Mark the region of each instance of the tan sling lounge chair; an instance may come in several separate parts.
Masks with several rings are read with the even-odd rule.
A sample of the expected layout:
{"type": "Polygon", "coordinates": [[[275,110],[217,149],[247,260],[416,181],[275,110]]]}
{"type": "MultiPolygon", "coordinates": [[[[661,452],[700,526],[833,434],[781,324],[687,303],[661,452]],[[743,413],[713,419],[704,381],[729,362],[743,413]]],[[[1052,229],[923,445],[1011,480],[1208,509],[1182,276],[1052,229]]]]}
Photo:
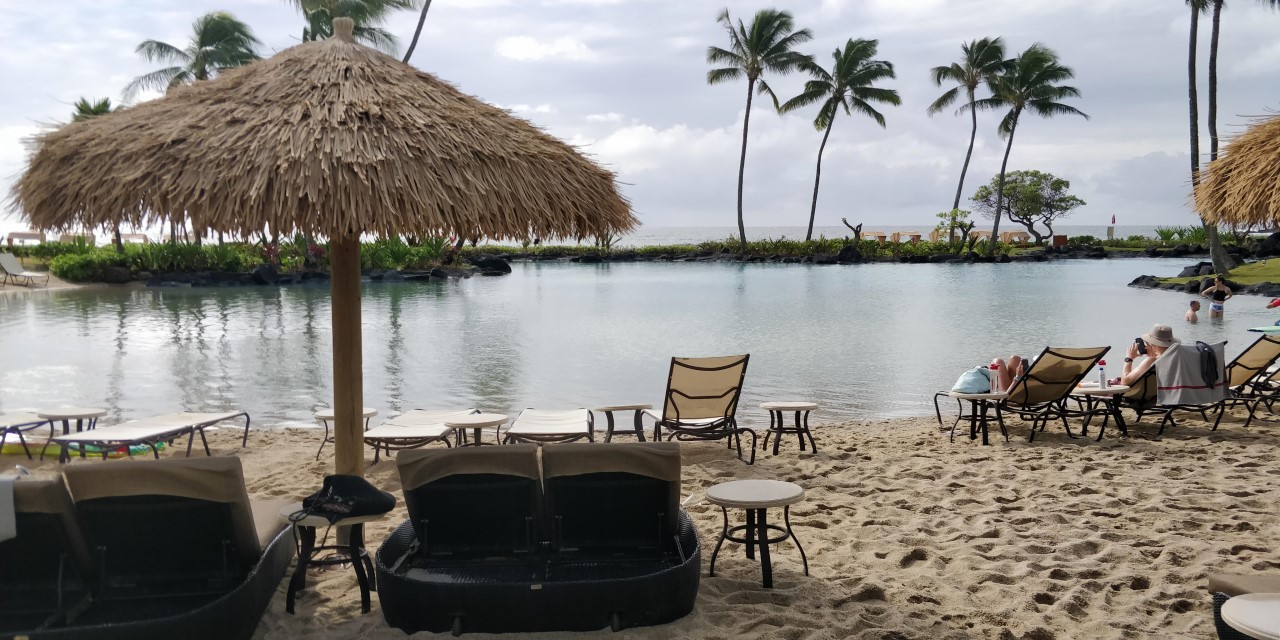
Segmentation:
{"type": "Polygon", "coordinates": [[[418,448],[438,441],[448,447],[450,436],[462,437],[461,433],[444,425],[445,421],[451,418],[477,413],[475,409],[462,410],[412,410],[395,417],[380,425],[364,432],[364,441],[375,448],[374,464],[379,461],[381,450],[391,451],[418,448]]]}
{"type": "Polygon", "coordinates": [[[668,382],[661,413],[650,410],[644,413],[655,419],[654,441],[660,440],[663,428],[669,431],[668,439],[687,440],[708,440],[729,439],[729,446],[737,448],[738,458],[742,459],[741,435],[748,434],[751,440],[749,465],[754,463],[756,438],[755,431],[737,426],[736,411],[750,355],[695,358],[672,357],[668,382]]]}
{"type": "Polygon", "coordinates": [[[1111,347],[1081,348],[1069,348],[1047,347],[1011,388],[1007,398],[995,403],[997,420],[1004,435],[1009,438],[1003,422],[1002,412],[1011,412],[1032,423],[1028,438],[1032,442],[1037,431],[1043,431],[1050,420],[1061,420],[1069,437],[1075,437],[1071,432],[1067,418],[1081,416],[1081,412],[1071,410],[1067,405],[1068,397],[1089,372],[1111,347]]]}
{"type": "Polygon", "coordinates": [[[70,461],[71,445],[77,445],[81,458],[86,456],[85,445],[100,446],[104,460],[111,449],[136,445],[145,445],[151,448],[155,457],[159,458],[158,445],[163,442],[173,441],[184,435],[188,436],[187,454],[189,458],[195,434],[200,434],[206,455],[211,455],[205,436],[205,430],[220,422],[244,418],[244,434],[242,438],[242,447],[246,444],[251,419],[245,411],[219,413],[175,413],[122,423],[118,425],[53,437],[51,441],[61,444],[60,460],[64,462],[70,461]]]}

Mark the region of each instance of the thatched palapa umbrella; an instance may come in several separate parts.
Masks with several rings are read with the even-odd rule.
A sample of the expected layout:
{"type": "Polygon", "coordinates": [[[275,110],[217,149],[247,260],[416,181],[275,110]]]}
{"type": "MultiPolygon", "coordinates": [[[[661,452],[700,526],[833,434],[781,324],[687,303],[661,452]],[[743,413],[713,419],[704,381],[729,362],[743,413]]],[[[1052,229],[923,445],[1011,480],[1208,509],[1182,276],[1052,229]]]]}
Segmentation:
{"type": "Polygon", "coordinates": [[[1210,163],[1202,173],[1195,191],[1195,206],[1207,222],[1228,223],[1242,226],[1263,225],[1272,227],[1280,225],[1280,116],[1273,116],[1255,124],[1227,144],[1219,158],[1210,163]]]}
{"type": "Polygon", "coordinates": [[[33,226],[56,229],[123,222],[141,226],[189,220],[195,230],[252,233],[266,229],[305,232],[330,238],[336,467],[339,473],[363,473],[360,409],[363,405],[360,320],[360,236],[455,235],[466,238],[584,237],[617,233],[637,224],[626,201],[617,193],[613,174],[521,119],[464,94],[438,79],[351,40],[352,21],[338,18],[332,39],[302,44],[218,78],[171,90],[164,97],[103,117],[67,125],[37,136],[29,165],[12,190],[11,199],[33,226]]]}

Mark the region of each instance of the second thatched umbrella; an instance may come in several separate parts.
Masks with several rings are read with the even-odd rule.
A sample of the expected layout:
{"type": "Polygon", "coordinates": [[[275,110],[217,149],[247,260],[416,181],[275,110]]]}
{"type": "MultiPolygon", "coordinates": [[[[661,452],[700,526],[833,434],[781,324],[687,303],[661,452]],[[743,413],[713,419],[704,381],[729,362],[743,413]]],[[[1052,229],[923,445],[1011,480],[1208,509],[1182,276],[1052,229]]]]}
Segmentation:
{"type": "Polygon", "coordinates": [[[1195,206],[1207,222],[1249,226],[1261,225],[1271,227],[1280,226],[1280,116],[1273,116],[1255,124],[1227,144],[1221,156],[1206,167],[1195,190],[1195,206]]]}
{"type": "Polygon", "coordinates": [[[584,237],[614,234],[637,224],[626,201],[617,192],[613,174],[526,122],[459,91],[436,78],[352,41],[350,20],[337,19],[331,40],[303,44],[211,80],[172,90],[163,97],[110,115],[62,127],[38,136],[28,167],[12,189],[11,198],[32,225],[42,228],[92,227],[120,222],[141,226],[188,220],[197,231],[255,233],[265,229],[313,233],[330,238],[337,472],[360,474],[364,466],[360,411],[363,404],[360,322],[360,236],[455,235],[466,238],[584,237]]]}

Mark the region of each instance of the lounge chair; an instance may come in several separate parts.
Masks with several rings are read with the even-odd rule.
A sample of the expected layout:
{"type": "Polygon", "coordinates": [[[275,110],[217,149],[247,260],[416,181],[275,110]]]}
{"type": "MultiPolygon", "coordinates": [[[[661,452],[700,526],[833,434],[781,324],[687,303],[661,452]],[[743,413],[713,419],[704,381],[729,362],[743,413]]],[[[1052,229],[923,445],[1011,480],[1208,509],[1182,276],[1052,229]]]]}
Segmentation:
{"type": "Polygon", "coordinates": [[[512,424],[501,432],[503,443],[529,442],[534,443],[562,443],[585,439],[594,442],[594,416],[588,409],[554,410],[524,409],[512,424]]]}
{"type": "Polygon", "coordinates": [[[64,472],[80,525],[99,574],[94,607],[80,616],[81,625],[112,625],[131,622],[152,625],[156,631],[135,633],[129,637],[167,637],[250,638],[294,552],[277,511],[289,500],[249,501],[239,458],[218,457],[69,466],[64,472]],[[156,633],[173,619],[203,614],[204,625],[195,625],[193,619],[163,635],[156,633]]]}
{"type": "Polygon", "coordinates": [[[1152,411],[1162,413],[1163,417],[1156,438],[1160,437],[1167,426],[1176,425],[1173,414],[1177,411],[1191,411],[1199,413],[1207,421],[1208,411],[1215,410],[1219,412],[1212,428],[1216,429],[1225,409],[1228,376],[1224,371],[1225,351],[1225,342],[1208,345],[1213,351],[1217,367],[1212,380],[1207,379],[1203,369],[1204,361],[1198,345],[1204,343],[1188,344],[1174,344],[1156,361],[1152,368],[1155,373],[1156,387],[1156,402],[1152,411]]]}
{"type": "MultiPolygon", "coordinates": [[[[1263,334],[1232,360],[1226,367],[1226,376],[1228,388],[1228,395],[1225,401],[1227,407],[1243,405],[1249,413],[1244,425],[1246,429],[1255,417],[1259,405],[1265,403],[1270,407],[1280,396],[1280,386],[1272,379],[1276,376],[1267,371],[1280,357],[1280,335],[1263,334]]],[[[1215,421],[1214,430],[1219,425],[1215,421]]]]}
{"type": "Polygon", "coordinates": [[[395,417],[380,425],[364,432],[364,441],[375,448],[374,464],[379,461],[381,451],[385,449],[389,453],[394,450],[412,449],[438,442],[443,443],[446,447],[450,446],[450,437],[455,435],[455,430],[444,426],[443,422],[449,418],[476,413],[475,409],[463,410],[412,410],[395,417]]]}
{"type": "Polygon", "coordinates": [[[73,446],[79,449],[80,457],[86,457],[86,445],[100,447],[104,460],[113,448],[143,445],[150,447],[155,458],[159,458],[158,447],[160,443],[173,441],[184,435],[188,435],[187,456],[190,456],[194,438],[198,434],[201,438],[207,456],[212,456],[205,435],[205,430],[220,422],[242,418],[245,422],[242,446],[246,445],[251,417],[245,412],[203,413],[181,412],[133,421],[83,432],[52,437],[50,442],[56,442],[61,446],[60,461],[69,461],[73,446]]]}
{"type": "Polygon", "coordinates": [[[16,284],[20,278],[26,280],[26,286],[32,285],[36,279],[44,279],[43,284],[47,286],[49,275],[47,272],[41,272],[27,271],[13,254],[7,253],[0,253],[0,271],[4,271],[4,282],[7,283],[11,280],[16,284]]]}
{"type": "Polygon", "coordinates": [[[24,437],[24,433],[38,428],[47,424],[51,426],[51,421],[40,417],[33,413],[24,412],[13,413],[0,415],[0,450],[2,450],[6,439],[11,434],[16,435],[28,459],[34,459],[24,437]]]}
{"type": "Polygon", "coordinates": [[[50,479],[24,477],[13,483],[13,491],[17,537],[0,543],[0,626],[0,636],[7,637],[18,632],[62,626],[74,618],[90,604],[90,587],[94,574],[89,549],[76,522],[72,501],[61,476],[50,479]]]}
{"type": "Polygon", "coordinates": [[[1047,347],[1010,389],[1007,398],[994,403],[998,422],[1007,439],[1002,412],[1012,413],[1032,423],[1028,438],[1032,442],[1037,431],[1043,431],[1050,420],[1061,419],[1069,437],[1074,437],[1066,419],[1081,415],[1080,411],[1072,411],[1067,405],[1068,396],[1111,347],[1083,348],[1065,348],[1047,347]]]}
{"type": "MultiPolygon", "coordinates": [[[[25,520],[35,525],[19,530],[19,538],[0,544],[0,575],[15,576],[32,585],[61,576],[61,605],[39,625],[0,633],[49,640],[123,640],[127,638],[182,638],[186,640],[249,640],[295,552],[278,511],[287,500],[251,502],[247,495],[238,458],[200,458],[66,466],[66,488],[60,488],[61,480],[38,488],[36,498],[15,500],[27,512],[42,517],[25,520]],[[22,548],[43,544],[43,550],[22,562],[8,563],[7,552],[15,542],[22,548]]],[[[7,589],[0,610],[8,614],[15,599],[7,589]]],[[[15,483],[15,496],[22,496],[30,479],[15,483]]]]}
{"type": "Polygon", "coordinates": [[[596,444],[581,443],[403,451],[396,456],[409,517],[376,552],[377,585],[386,622],[407,632],[491,632],[580,631],[666,623],[689,613],[696,597],[702,553],[691,520],[679,507],[679,449],[674,443],[596,444]]]}
{"type": "Polygon", "coordinates": [[[648,410],[644,413],[655,419],[654,441],[659,441],[664,428],[669,431],[668,439],[687,440],[709,440],[728,439],[731,447],[736,446],[739,459],[743,457],[741,434],[749,434],[751,443],[749,465],[754,463],[757,436],[753,430],[737,427],[736,412],[750,355],[701,358],[672,357],[662,413],[648,410]]]}

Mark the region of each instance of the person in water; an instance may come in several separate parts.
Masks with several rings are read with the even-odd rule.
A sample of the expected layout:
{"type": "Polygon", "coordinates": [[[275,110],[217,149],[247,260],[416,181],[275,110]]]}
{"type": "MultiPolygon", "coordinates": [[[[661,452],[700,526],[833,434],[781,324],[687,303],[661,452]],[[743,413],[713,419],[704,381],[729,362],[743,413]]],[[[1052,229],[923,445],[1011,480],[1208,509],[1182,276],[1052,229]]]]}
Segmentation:
{"type": "Polygon", "coordinates": [[[1132,386],[1153,366],[1155,362],[1170,346],[1180,343],[1179,339],[1174,336],[1172,328],[1168,325],[1156,324],[1151,331],[1138,338],[1143,342],[1146,353],[1142,353],[1136,340],[1129,345],[1124,362],[1119,384],[1127,386],[1132,386]],[[1134,363],[1141,357],[1141,362],[1134,363]]]}
{"type": "Polygon", "coordinates": [[[1201,308],[1200,302],[1196,300],[1190,300],[1189,310],[1185,313],[1185,321],[1192,323],[1196,323],[1198,319],[1197,313],[1201,308]]]}
{"type": "Polygon", "coordinates": [[[1226,286],[1224,278],[1220,275],[1215,277],[1214,284],[1201,292],[1202,296],[1211,298],[1209,318],[1219,318],[1223,317],[1224,307],[1224,302],[1234,295],[1232,290],[1226,286]]]}

